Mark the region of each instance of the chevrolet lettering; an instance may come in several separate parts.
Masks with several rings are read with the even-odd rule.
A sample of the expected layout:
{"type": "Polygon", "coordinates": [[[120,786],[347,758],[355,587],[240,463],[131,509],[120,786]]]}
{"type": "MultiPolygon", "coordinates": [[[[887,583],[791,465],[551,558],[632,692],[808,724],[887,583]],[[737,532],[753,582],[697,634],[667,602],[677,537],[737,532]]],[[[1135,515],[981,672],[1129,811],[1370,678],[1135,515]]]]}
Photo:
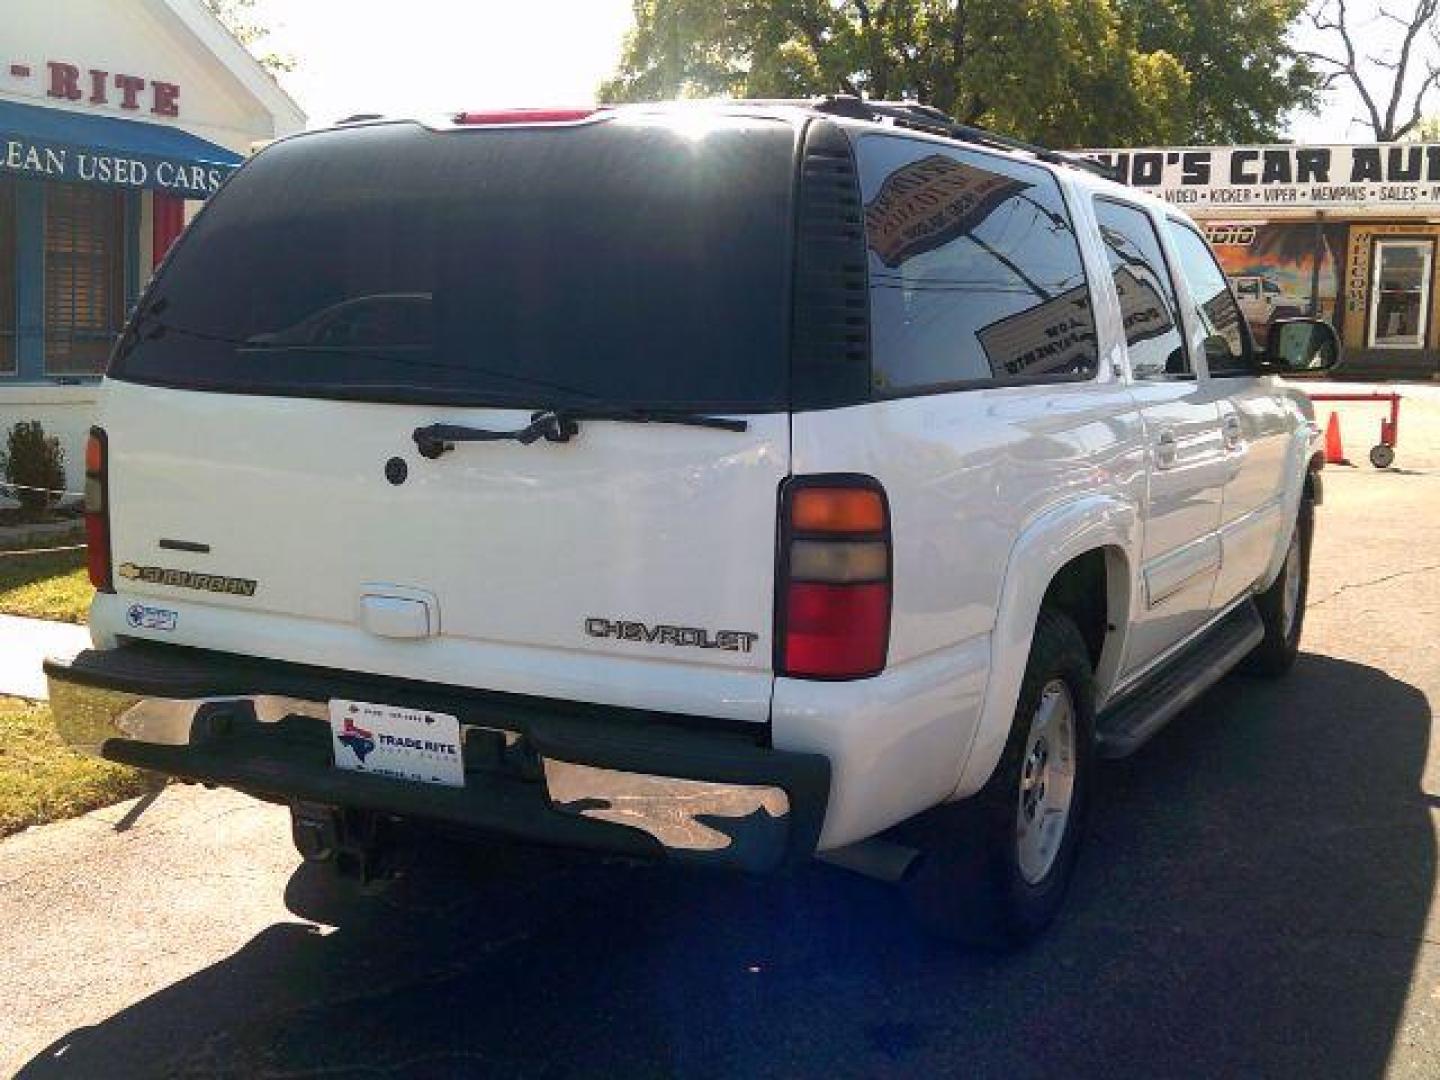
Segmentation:
{"type": "Polygon", "coordinates": [[[592,617],[584,621],[585,632],[592,637],[696,648],[749,652],[759,637],[757,633],[732,631],[711,631],[705,628],[676,626],[592,617]]]}

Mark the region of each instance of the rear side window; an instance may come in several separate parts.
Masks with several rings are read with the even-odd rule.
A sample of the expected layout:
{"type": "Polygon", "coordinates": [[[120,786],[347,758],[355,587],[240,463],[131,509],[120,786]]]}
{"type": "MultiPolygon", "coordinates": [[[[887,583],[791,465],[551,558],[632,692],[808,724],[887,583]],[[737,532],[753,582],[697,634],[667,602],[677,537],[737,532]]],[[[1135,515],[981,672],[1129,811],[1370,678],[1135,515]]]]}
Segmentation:
{"type": "Polygon", "coordinates": [[[1135,378],[1150,379],[1192,374],[1181,331],[1176,293],[1153,222],[1148,214],[1137,208],[1107,199],[1096,199],[1095,212],[1120,307],[1131,368],[1135,378]]]}
{"type": "Polygon", "coordinates": [[[1205,354],[1209,374],[1217,376],[1247,374],[1253,371],[1253,360],[1249,336],[1238,304],[1231,292],[1224,274],[1205,241],[1193,228],[1172,219],[1167,219],[1169,234],[1178,256],[1180,269],[1198,308],[1197,315],[1205,336],[1205,354]]]}
{"type": "Polygon", "coordinates": [[[874,390],[880,396],[918,393],[968,385],[997,385],[1093,377],[1098,358],[1091,302],[1074,228],[1055,179],[1044,169],[990,155],[897,136],[877,135],[860,138],[858,152],[868,255],[874,390]]]}
{"type": "Polygon", "coordinates": [[[116,354],[112,376],[169,386],[253,393],[544,407],[583,404],[759,411],[786,408],[795,130],[781,121],[712,115],[699,125],[649,117],[620,118],[569,127],[431,131],[413,123],[337,130],[278,143],[249,163],[217,194],[175,250],[116,354]]]}

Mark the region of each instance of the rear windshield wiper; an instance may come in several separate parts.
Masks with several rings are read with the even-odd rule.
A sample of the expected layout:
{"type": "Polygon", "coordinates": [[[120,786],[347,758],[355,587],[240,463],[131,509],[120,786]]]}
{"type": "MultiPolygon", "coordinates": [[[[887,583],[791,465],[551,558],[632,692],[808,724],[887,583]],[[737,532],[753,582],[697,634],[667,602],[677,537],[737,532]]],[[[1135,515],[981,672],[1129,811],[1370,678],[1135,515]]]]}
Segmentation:
{"type": "Polygon", "coordinates": [[[612,409],[583,407],[545,410],[534,413],[529,424],[522,428],[511,430],[495,430],[460,425],[434,424],[414,429],[412,437],[421,456],[435,459],[462,442],[514,441],[527,445],[542,440],[560,443],[567,442],[579,433],[579,422],[586,420],[611,420],[620,422],[670,424],[742,432],[748,431],[749,423],[745,420],[700,414],[639,409],[612,409]]]}

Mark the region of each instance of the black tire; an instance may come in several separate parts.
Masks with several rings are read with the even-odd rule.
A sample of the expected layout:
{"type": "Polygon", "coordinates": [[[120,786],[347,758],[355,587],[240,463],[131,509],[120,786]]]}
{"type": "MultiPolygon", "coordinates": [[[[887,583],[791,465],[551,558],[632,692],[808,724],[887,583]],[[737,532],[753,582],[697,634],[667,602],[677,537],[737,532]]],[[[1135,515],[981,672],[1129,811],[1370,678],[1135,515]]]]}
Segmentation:
{"type": "Polygon", "coordinates": [[[1387,469],[1393,464],[1395,457],[1394,448],[1388,444],[1380,443],[1372,447],[1369,452],[1369,460],[1376,469],[1387,469]]]}
{"type": "Polygon", "coordinates": [[[1241,665],[1246,672],[1267,677],[1278,677],[1289,671],[1297,657],[1303,628],[1308,590],[1309,567],[1314,518],[1314,504],[1307,496],[1301,500],[1294,531],[1291,535],[1292,543],[1298,543],[1297,559],[1291,562],[1288,553],[1285,567],[1266,591],[1254,599],[1264,627],[1265,636],[1241,665]],[[1287,620],[1285,597],[1291,574],[1298,572],[1299,582],[1293,617],[1287,620]]]}
{"type": "Polygon", "coordinates": [[[1017,948],[1040,934],[1056,917],[1068,887],[1083,836],[1093,780],[1094,678],[1085,642],[1070,617],[1047,608],[1040,613],[1010,735],[995,771],[983,790],[968,800],[935,808],[902,829],[907,841],[919,847],[922,854],[913,875],[903,886],[914,918],[930,933],[977,948],[1003,950],[1017,948]],[[1073,707],[1075,768],[1070,810],[1056,854],[1045,875],[1031,883],[1020,869],[1021,784],[1031,723],[1047,686],[1063,680],[1073,707]]]}

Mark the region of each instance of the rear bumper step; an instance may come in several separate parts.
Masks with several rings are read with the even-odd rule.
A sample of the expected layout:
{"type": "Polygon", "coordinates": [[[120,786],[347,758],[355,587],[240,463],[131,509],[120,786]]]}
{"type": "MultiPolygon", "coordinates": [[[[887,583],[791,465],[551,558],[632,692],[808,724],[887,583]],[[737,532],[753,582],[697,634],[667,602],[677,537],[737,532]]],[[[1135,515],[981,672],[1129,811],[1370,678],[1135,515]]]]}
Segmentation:
{"type": "Polygon", "coordinates": [[[46,661],[52,711],[63,739],[80,751],[184,779],[224,785],[276,800],[350,807],[445,823],[534,842],[767,871],[814,854],[829,794],[830,762],[821,755],[780,752],[758,744],[753,733],[710,729],[691,718],[526,699],[146,644],[132,644],[108,651],[85,651],[69,663],[46,661]],[[374,701],[455,714],[461,721],[465,776],[464,788],[413,783],[334,768],[327,702],[332,697],[374,701]]]}

